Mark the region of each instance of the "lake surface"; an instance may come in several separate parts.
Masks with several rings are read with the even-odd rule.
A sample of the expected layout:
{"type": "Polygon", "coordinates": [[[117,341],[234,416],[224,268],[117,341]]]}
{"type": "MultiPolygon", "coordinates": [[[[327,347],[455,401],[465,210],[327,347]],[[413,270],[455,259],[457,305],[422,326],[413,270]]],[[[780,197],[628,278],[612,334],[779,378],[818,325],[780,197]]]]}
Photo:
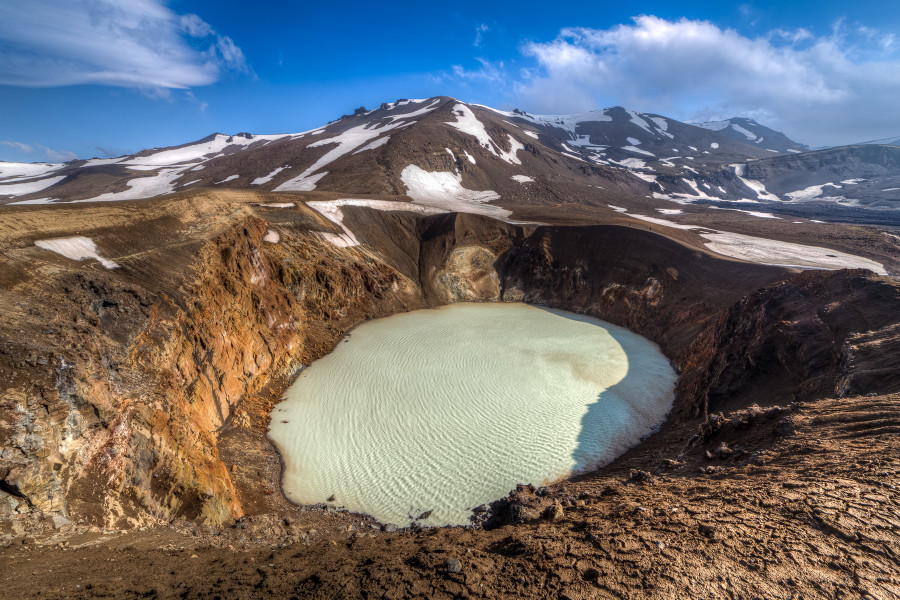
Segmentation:
{"type": "Polygon", "coordinates": [[[457,304],[396,315],[362,324],[329,354],[305,369],[273,412],[270,434],[286,461],[283,485],[286,495],[298,504],[315,504],[334,496],[332,505],[372,515],[381,522],[405,526],[426,511],[433,511],[422,525],[467,525],[472,508],[506,496],[518,483],[545,484],[610,462],[659,426],[672,405],[675,373],[655,344],[627,330],[593,318],[521,304],[457,304]]]}

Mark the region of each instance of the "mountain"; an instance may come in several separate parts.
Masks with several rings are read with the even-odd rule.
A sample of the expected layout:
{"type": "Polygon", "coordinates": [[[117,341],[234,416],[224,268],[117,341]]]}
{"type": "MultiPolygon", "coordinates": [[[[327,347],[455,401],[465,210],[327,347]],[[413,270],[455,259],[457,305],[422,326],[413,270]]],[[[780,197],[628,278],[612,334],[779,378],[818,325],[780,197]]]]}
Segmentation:
{"type": "Polygon", "coordinates": [[[699,127],[717,132],[744,143],[753,144],[776,153],[798,153],[808,151],[809,147],[792,140],[782,133],[775,131],[748,118],[737,117],[724,120],[694,123],[699,127]]]}
{"type": "Polygon", "coordinates": [[[651,200],[662,209],[673,203],[707,205],[753,202],[800,216],[826,216],[864,222],[895,223],[894,213],[866,213],[865,208],[900,208],[897,160],[891,158],[899,149],[864,150],[854,146],[817,153],[747,118],[692,125],[659,115],[615,107],[573,115],[533,115],[520,110],[504,111],[443,97],[385,103],[375,110],[362,109],[314,130],[290,134],[214,134],[196,142],[117,158],[81,160],[63,164],[0,163],[0,203],[44,203],[138,199],[201,188],[223,188],[281,192],[328,192],[410,199],[425,206],[507,217],[518,207],[566,204],[633,206],[651,200]],[[841,190],[841,194],[815,193],[814,185],[841,190]]]}

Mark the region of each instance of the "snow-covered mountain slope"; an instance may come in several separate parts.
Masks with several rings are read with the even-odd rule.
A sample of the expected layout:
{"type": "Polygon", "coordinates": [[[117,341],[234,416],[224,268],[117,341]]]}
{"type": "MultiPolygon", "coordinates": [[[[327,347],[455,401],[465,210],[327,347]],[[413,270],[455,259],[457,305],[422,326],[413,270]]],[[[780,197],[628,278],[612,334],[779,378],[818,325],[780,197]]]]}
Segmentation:
{"type": "Polygon", "coordinates": [[[242,133],[230,136],[218,134],[181,146],[147,150],[131,156],[56,164],[0,163],[0,203],[39,203],[132,200],[200,188],[230,188],[285,192],[332,192],[351,195],[406,197],[426,206],[504,216],[510,212],[501,206],[576,204],[602,206],[611,201],[652,201],[664,207],[673,202],[707,204],[746,202],[786,205],[900,208],[900,168],[892,157],[900,149],[884,146],[849,147],[834,155],[810,152],[778,154],[768,147],[776,132],[748,120],[731,119],[722,127],[695,126],[661,116],[616,107],[575,115],[533,115],[520,111],[502,111],[445,97],[389,102],[373,110],[361,109],[317,129],[295,134],[257,135],[242,133]],[[841,194],[833,194],[828,184],[841,187],[841,194]],[[818,194],[810,187],[825,186],[818,194]]]}
{"type": "Polygon", "coordinates": [[[693,123],[699,127],[714,131],[743,143],[755,145],[768,151],[773,154],[786,153],[799,153],[809,151],[809,147],[792,140],[782,133],[773,130],[749,118],[737,117],[725,120],[693,123]]]}

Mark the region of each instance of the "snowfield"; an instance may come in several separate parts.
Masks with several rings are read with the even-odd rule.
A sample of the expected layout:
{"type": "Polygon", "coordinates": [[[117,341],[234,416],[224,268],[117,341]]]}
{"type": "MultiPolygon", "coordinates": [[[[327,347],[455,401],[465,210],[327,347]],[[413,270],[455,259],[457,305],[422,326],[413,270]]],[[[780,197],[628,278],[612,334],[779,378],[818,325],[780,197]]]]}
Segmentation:
{"type": "Polygon", "coordinates": [[[709,241],[704,245],[712,251],[725,256],[760,264],[808,269],[817,269],[832,270],[848,268],[868,269],[880,275],[888,275],[882,264],[872,260],[827,248],[799,244],[709,229],[697,225],[684,224],[649,216],[627,213],[631,217],[648,222],[677,229],[697,231],[699,236],[709,241]]]}
{"type": "Polygon", "coordinates": [[[0,161],[0,179],[15,178],[19,179],[40,177],[47,175],[64,167],[64,164],[48,163],[28,163],[6,162],[0,161]]]}
{"type": "Polygon", "coordinates": [[[53,252],[72,260],[79,261],[87,259],[93,259],[98,261],[107,269],[114,269],[120,266],[113,261],[104,258],[99,255],[95,242],[90,238],[79,236],[73,237],[34,241],[35,245],[40,248],[53,252]]]}
{"type": "Polygon", "coordinates": [[[493,190],[478,191],[462,187],[462,175],[445,172],[428,172],[415,165],[409,165],[401,172],[401,179],[407,188],[407,193],[416,203],[445,210],[479,214],[504,219],[511,215],[510,211],[483,203],[499,199],[500,195],[493,190]]]}
{"type": "Polygon", "coordinates": [[[17,196],[29,194],[41,191],[65,179],[64,175],[22,183],[4,183],[0,182],[0,196],[8,195],[11,196],[17,196]]]}
{"type": "Polygon", "coordinates": [[[851,269],[859,268],[871,270],[880,275],[887,275],[883,265],[872,260],[822,247],[810,246],[761,238],[726,232],[716,232],[714,233],[701,233],[700,236],[710,241],[706,245],[709,249],[723,255],[748,261],[771,265],[804,268],[833,270],[846,268],[851,269]]]}
{"type": "Polygon", "coordinates": [[[133,179],[127,182],[128,189],[121,192],[109,192],[89,199],[76,201],[79,202],[94,202],[145,199],[156,196],[172,193],[174,189],[174,180],[180,177],[184,170],[177,168],[161,169],[157,174],[150,176],[133,179]]]}
{"type": "Polygon", "coordinates": [[[483,124],[475,115],[469,107],[461,103],[457,103],[452,110],[457,120],[446,124],[476,138],[481,146],[508,163],[521,166],[521,161],[516,155],[518,150],[524,150],[524,145],[511,135],[507,134],[511,149],[507,152],[502,150],[493,140],[487,132],[483,124]]]}

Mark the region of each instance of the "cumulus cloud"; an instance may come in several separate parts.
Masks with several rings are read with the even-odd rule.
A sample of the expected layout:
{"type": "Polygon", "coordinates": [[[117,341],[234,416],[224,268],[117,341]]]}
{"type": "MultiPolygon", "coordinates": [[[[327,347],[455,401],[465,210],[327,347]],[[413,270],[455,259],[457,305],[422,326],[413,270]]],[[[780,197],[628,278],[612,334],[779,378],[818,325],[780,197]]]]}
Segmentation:
{"type": "Polygon", "coordinates": [[[894,49],[894,37],[872,29],[848,26],[840,21],[827,36],[816,37],[806,29],[773,31],[763,37],[751,38],[708,22],[684,19],[671,21],[652,16],[639,16],[632,22],[607,29],[567,28],[550,42],[528,42],[521,51],[536,61],[538,68],[524,72],[515,85],[515,94],[531,111],[552,113],[580,111],[614,103],[680,118],[724,118],[745,114],[782,129],[800,141],[816,145],[861,141],[900,133],[900,114],[896,100],[900,92],[900,60],[890,54],[894,49]]]}
{"type": "Polygon", "coordinates": [[[217,34],[211,26],[195,15],[177,15],[160,0],[42,0],[38,1],[0,3],[0,84],[30,87],[47,87],[86,84],[97,84],[154,90],[183,89],[214,83],[226,71],[248,71],[246,61],[241,51],[230,38],[217,34]]]}

